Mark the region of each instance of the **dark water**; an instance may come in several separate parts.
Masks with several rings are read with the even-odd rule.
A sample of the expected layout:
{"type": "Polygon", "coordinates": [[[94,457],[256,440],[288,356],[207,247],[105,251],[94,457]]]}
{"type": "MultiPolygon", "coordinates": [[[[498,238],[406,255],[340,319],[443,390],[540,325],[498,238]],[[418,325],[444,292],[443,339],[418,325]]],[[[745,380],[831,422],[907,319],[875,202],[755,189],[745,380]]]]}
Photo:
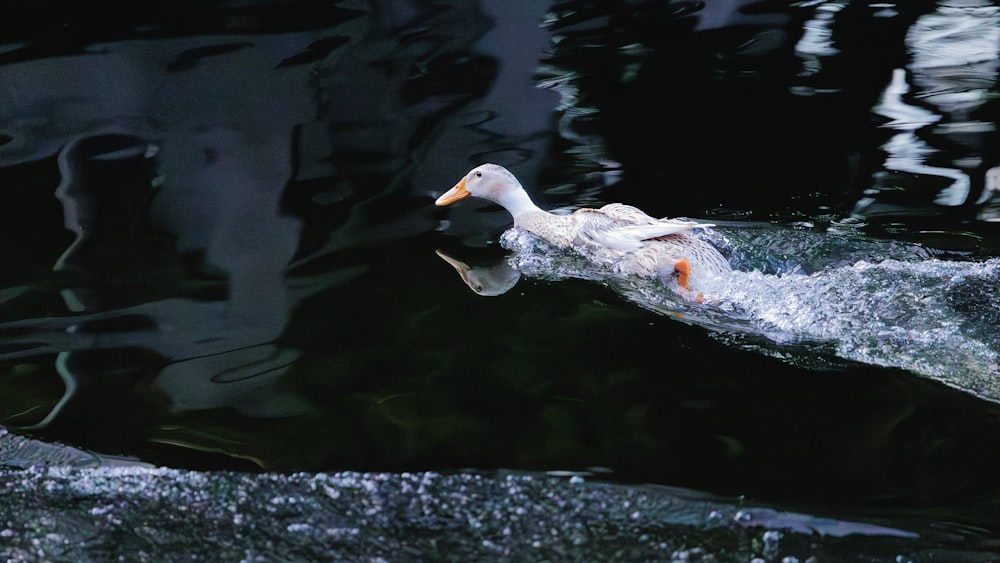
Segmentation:
{"type": "Polygon", "coordinates": [[[540,3],[286,3],[126,15],[121,25],[85,13],[39,14],[5,26],[0,56],[0,280],[0,424],[35,437],[172,467],[287,471],[510,469],[585,471],[604,479],[683,486],[833,514],[913,515],[948,523],[976,542],[1000,529],[1000,352],[996,221],[999,217],[996,72],[1000,55],[1000,11],[987,3],[571,2],[540,3]],[[623,200],[654,214],[707,218],[718,226],[709,234],[739,270],[720,304],[693,307],[653,288],[593,275],[574,262],[521,260],[521,279],[488,298],[471,291],[437,251],[482,269],[506,264],[499,237],[511,221],[500,209],[472,202],[441,210],[432,200],[484,160],[507,165],[546,207],[573,208],[623,200]]]}

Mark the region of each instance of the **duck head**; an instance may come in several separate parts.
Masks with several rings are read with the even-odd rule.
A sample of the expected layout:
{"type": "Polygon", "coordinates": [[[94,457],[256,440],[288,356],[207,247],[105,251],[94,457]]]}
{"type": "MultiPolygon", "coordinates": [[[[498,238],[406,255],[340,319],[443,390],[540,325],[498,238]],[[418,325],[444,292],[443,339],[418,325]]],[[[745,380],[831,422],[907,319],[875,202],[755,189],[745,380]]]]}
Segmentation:
{"type": "Polygon", "coordinates": [[[509,211],[515,218],[521,213],[538,210],[516,177],[504,167],[494,164],[487,163],[472,169],[453,187],[434,201],[436,206],[444,206],[466,198],[472,196],[484,199],[500,205],[509,211]]]}

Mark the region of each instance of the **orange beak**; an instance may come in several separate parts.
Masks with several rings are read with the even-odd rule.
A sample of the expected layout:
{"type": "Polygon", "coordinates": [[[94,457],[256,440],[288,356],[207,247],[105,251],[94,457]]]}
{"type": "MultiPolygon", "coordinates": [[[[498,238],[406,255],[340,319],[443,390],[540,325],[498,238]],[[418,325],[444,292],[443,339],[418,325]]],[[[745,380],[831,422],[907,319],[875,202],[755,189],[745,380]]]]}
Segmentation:
{"type": "Polygon", "coordinates": [[[435,206],[445,206],[468,197],[471,195],[465,187],[466,179],[464,176],[457,184],[438,198],[435,202],[435,206]]]}
{"type": "Polygon", "coordinates": [[[472,268],[466,263],[460,260],[450,257],[439,249],[435,251],[437,255],[453,267],[459,274],[465,284],[469,284],[468,273],[472,268]]]}

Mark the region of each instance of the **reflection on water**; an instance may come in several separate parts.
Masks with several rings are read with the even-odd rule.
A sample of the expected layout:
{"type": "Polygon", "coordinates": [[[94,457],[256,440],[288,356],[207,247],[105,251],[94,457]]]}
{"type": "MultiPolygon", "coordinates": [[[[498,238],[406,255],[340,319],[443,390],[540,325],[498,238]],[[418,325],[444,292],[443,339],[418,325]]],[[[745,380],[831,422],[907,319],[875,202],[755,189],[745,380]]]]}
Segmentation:
{"type": "Polygon", "coordinates": [[[474,292],[483,296],[494,296],[501,295],[513,288],[520,278],[520,272],[509,264],[506,260],[500,260],[490,264],[474,267],[457,258],[451,256],[440,250],[436,250],[437,254],[455,269],[464,283],[474,292]]]}
{"type": "MultiPolygon", "coordinates": [[[[882,146],[886,154],[885,173],[878,176],[878,187],[857,203],[857,212],[868,217],[903,211],[891,195],[885,203],[880,195],[921,178],[933,191],[933,203],[939,206],[957,207],[972,203],[981,204],[992,195],[985,184],[988,169],[997,164],[996,126],[992,116],[990,91],[996,89],[997,68],[1000,63],[1000,8],[986,2],[941,2],[932,13],[921,15],[907,30],[905,41],[908,57],[905,67],[894,69],[892,80],[873,112],[891,119],[882,126],[897,132],[882,146]]],[[[986,220],[991,212],[983,211],[979,217],[986,220]]]]}
{"type": "Polygon", "coordinates": [[[996,9],[971,2],[861,5],[847,2],[802,3],[786,8],[743,2],[573,2],[535,3],[340,3],[319,19],[271,28],[252,16],[176,33],[155,25],[49,43],[29,39],[0,49],[0,253],[6,266],[0,274],[0,423],[103,452],[189,466],[298,469],[612,468],[615,477],[798,500],[940,503],[996,493],[996,406],[979,398],[996,399],[996,246],[985,222],[995,219],[997,202],[986,180],[998,164],[995,126],[996,9]],[[706,217],[721,226],[710,235],[741,271],[717,289],[716,305],[677,304],[656,289],[600,276],[568,257],[543,253],[546,263],[515,257],[516,269],[492,269],[509,216],[482,203],[441,212],[432,202],[458,175],[485,159],[509,166],[547,207],[567,210],[621,200],[658,215],[706,217]]]}
{"type": "MultiPolygon", "coordinates": [[[[281,343],[295,309],[310,296],[345,284],[371,267],[355,257],[340,258],[337,253],[431,231],[432,209],[410,204],[404,214],[398,207],[413,187],[415,153],[433,153],[443,118],[490,88],[496,73],[486,49],[469,50],[487,29],[488,18],[473,5],[448,11],[415,10],[374,14],[333,10],[324,26],[303,32],[214,35],[86,43],[56,57],[36,57],[33,46],[12,45],[1,68],[3,142],[0,153],[11,180],[49,191],[61,205],[62,225],[75,238],[51,263],[51,275],[17,280],[6,292],[3,359],[39,370],[47,361],[66,387],[62,397],[49,407],[37,405],[10,421],[43,430],[89,403],[111,371],[126,373],[163,398],[153,402],[174,414],[231,409],[243,416],[288,418],[314,412],[308,400],[283,388],[282,381],[302,356],[301,349],[281,343]],[[33,162],[57,164],[60,182],[53,188],[30,173],[33,162]],[[446,43],[426,29],[449,29],[446,43]]],[[[59,230],[51,213],[39,230],[59,230]]]]}

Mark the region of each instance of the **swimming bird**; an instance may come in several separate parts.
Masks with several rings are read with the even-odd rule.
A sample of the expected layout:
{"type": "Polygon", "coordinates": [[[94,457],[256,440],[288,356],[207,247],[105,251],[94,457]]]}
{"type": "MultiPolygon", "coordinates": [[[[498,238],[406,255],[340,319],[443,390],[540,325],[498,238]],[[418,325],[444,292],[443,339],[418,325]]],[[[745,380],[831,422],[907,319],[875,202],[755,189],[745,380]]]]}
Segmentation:
{"type": "Polygon", "coordinates": [[[634,206],[618,203],[608,204],[598,209],[584,208],[567,215],[554,214],[539,208],[532,200],[516,177],[502,166],[487,163],[472,169],[454,186],[435,201],[437,206],[444,206],[471,196],[482,198],[500,205],[512,215],[515,225],[558,247],[575,250],[591,261],[609,267],[613,272],[668,280],[675,276],[682,295],[693,295],[704,282],[732,271],[728,261],[712,244],[689,234],[693,229],[710,227],[715,225],[672,219],[655,219],[634,206]]]}

